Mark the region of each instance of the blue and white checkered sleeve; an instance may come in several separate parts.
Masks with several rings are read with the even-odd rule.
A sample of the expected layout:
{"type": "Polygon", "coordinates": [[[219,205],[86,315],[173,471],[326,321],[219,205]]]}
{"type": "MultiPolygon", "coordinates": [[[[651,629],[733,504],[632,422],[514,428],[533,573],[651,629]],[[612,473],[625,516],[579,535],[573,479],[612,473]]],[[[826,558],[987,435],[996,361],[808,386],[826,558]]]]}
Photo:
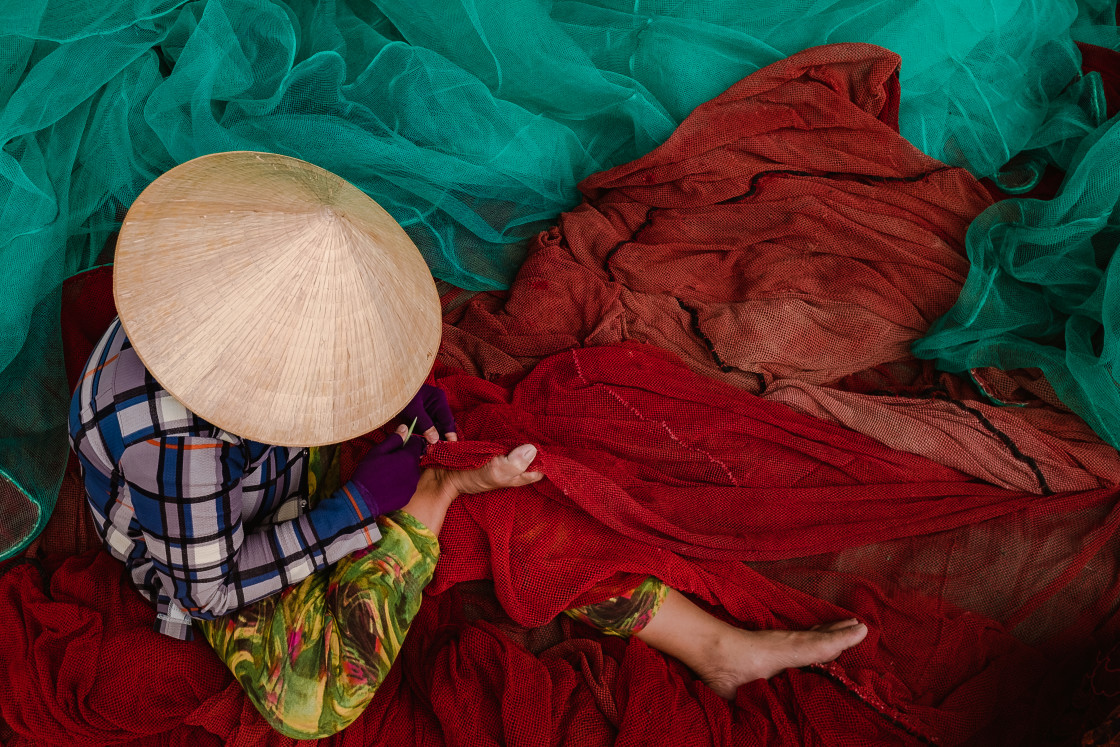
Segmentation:
{"type": "Polygon", "coordinates": [[[242,522],[241,479],[246,465],[240,447],[223,440],[198,437],[163,437],[128,446],[119,463],[130,490],[137,520],[164,592],[191,616],[210,620],[276,593],[357,550],[367,547],[379,538],[374,520],[360,499],[348,501],[342,491],[307,514],[254,531],[246,531],[242,522]]]}

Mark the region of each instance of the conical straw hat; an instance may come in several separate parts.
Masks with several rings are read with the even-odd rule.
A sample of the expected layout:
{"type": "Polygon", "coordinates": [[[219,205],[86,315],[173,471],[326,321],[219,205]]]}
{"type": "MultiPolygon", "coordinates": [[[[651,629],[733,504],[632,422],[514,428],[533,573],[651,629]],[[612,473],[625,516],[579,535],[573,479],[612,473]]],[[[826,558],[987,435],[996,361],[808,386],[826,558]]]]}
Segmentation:
{"type": "Polygon", "coordinates": [[[114,266],[114,296],[124,330],[150,374],[191,412],[236,436],[273,445],[312,446],[340,442],[377,428],[399,413],[421,386],[432,365],[441,335],[441,308],[433,277],[418,250],[395,220],[363,192],[336,175],[298,159],[266,153],[230,152],[200,157],[169,170],[143,191],[129,210],[120,232],[114,266]]]}

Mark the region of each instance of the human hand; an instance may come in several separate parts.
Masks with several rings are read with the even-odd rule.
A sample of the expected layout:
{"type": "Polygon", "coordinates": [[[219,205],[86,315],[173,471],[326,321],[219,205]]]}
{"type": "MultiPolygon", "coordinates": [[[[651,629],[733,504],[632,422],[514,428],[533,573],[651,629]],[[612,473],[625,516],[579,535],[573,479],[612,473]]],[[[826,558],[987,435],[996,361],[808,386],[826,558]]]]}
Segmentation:
{"type": "Polygon", "coordinates": [[[351,480],[362,495],[372,514],[381,515],[401,508],[408,503],[416,489],[421,473],[419,462],[426,447],[425,440],[418,438],[405,438],[409,429],[401,425],[381,443],[373,446],[357,466],[351,480]]]}
{"type": "Polygon", "coordinates": [[[447,511],[454,500],[463,493],[473,494],[499,488],[526,485],[540,480],[544,475],[540,472],[526,470],[536,455],[536,449],[529,443],[513,449],[509,454],[495,457],[482,467],[470,470],[454,470],[443,468],[430,468],[422,471],[416,491],[411,500],[403,509],[434,532],[439,533],[447,511]]]}
{"type": "Polygon", "coordinates": [[[447,441],[457,441],[456,424],[445,393],[437,387],[424,384],[398,417],[407,423],[416,420],[416,432],[421,433],[426,441],[433,444],[439,441],[441,433],[447,441]]]}
{"type": "Polygon", "coordinates": [[[438,470],[440,479],[456,494],[476,494],[500,488],[523,486],[539,481],[543,478],[543,473],[536,471],[526,471],[538,452],[533,444],[523,444],[513,449],[506,455],[496,456],[480,468],[469,470],[454,470],[444,469],[438,470]]]}

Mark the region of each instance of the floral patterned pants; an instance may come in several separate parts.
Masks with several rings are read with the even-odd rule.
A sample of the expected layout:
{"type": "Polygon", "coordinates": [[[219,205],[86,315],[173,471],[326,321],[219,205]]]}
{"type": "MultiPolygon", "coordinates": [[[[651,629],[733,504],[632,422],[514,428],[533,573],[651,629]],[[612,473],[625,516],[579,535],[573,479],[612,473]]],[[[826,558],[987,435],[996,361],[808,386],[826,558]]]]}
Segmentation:
{"type": "MultiPolygon", "coordinates": [[[[397,656],[438,560],[439,546],[434,534],[409,514],[399,511],[378,518],[382,539],[368,550],[350,555],[327,570],[315,574],[279,594],[212,621],[195,620],[198,629],[230,669],[258,710],[277,731],[294,738],[319,738],[339,732],[356,719],[367,706],[397,656]]],[[[668,587],[651,577],[630,592],[597,604],[565,611],[570,616],[612,635],[629,636],[641,630],[659,609],[668,587]]],[[[326,450],[312,449],[309,488],[313,499],[338,487],[338,461],[326,450]]]]}

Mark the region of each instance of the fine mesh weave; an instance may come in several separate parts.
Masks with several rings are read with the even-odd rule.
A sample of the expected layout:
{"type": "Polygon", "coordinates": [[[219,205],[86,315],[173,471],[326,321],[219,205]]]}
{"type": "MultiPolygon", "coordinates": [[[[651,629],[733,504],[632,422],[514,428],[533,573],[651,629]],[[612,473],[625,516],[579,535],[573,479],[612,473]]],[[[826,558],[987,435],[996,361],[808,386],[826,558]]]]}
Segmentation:
{"type": "Polygon", "coordinates": [[[1120,243],[1120,118],[1114,117],[1083,140],[1057,196],[1049,201],[1018,199],[1001,201],[978,216],[968,231],[969,276],[953,308],[913,348],[915,354],[935,361],[944,370],[963,373],[990,366],[1004,370],[1031,367],[1040,369],[1063,403],[1087,421],[1108,443],[1120,447],[1120,243]]]}
{"type": "MultiPolygon", "coordinates": [[[[544,483],[465,498],[454,506],[440,538],[445,560],[393,670],[363,717],[325,744],[472,745],[519,738],[526,744],[600,744],[664,738],[688,745],[979,743],[1036,745],[1077,714],[1068,697],[1095,645],[1116,635],[1118,492],[1099,490],[1047,498],[985,486],[921,458],[888,450],[851,433],[694,374],[661,350],[639,346],[603,346],[555,356],[509,387],[444,368],[436,376],[451,395],[465,439],[431,455],[444,465],[472,466],[524,439],[540,443],[544,483]],[[652,572],[723,617],[746,627],[802,627],[855,613],[870,624],[869,640],[828,667],[794,671],[742,688],[730,706],[677,664],[639,642],[609,639],[571,621],[547,618],[548,610],[609,594],[652,572]],[[806,555],[798,536],[830,551],[806,555]],[[835,522],[813,522],[825,506],[835,522]]],[[[17,633],[0,640],[0,715],[20,736],[10,744],[104,744],[112,741],[295,744],[272,735],[204,644],[173,642],[147,629],[153,613],[128,586],[118,563],[99,551],[4,568],[0,593],[19,604],[0,605],[0,624],[17,633]],[[76,688],[88,692],[80,712],[71,708],[76,688]],[[123,645],[139,657],[105,656],[123,645]]]]}
{"type": "MultiPolygon", "coordinates": [[[[1043,498],[984,486],[925,460],[880,449],[848,431],[837,430],[696,376],[644,349],[597,347],[549,357],[509,391],[459,374],[440,380],[454,395],[465,440],[431,455],[441,465],[475,466],[513,442],[539,443],[547,484],[461,501],[448,518],[444,560],[432,591],[481,574],[493,578],[503,607],[522,625],[537,625],[570,600],[590,601],[647,572],[725,609],[750,627],[803,626],[853,613],[871,621],[873,644],[843,656],[829,672],[848,691],[914,733],[955,744],[985,731],[1017,744],[1069,703],[1070,659],[1084,663],[1098,640],[1109,641],[1116,631],[1117,488],[1043,498]],[[1043,711],[1028,713],[1030,703],[1051,696],[1043,711]]],[[[773,696],[812,725],[824,744],[859,734],[859,707],[836,707],[826,722],[816,693],[805,700],[796,692],[773,696]]],[[[749,713],[770,697],[769,687],[753,689],[735,705],[749,713]]]]}
{"type": "Polygon", "coordinates": [[[888,47],[902,56],[900,118],[902,133],[926,154],[979,175],[994,175],[1017,153],[1065,164],[1082,136],[1099,123],[1100,76],[1080,76],[1076,38],[1115,47],[1115,21],[1105,0],[995,0],[981,4],[970,0],[770,0],[752,4],[750,14],[732,0],[501,2],[364,3],[263,0],[139,0],[127,3],[48,0],[38,3],[4,3],[0,13],[0,246],[5,247],[0,333],[0,432],[12,438],[0,450],[1,471],[49,515],[64,461],[62,374],[57,365],[57,290],[65,277],[96,264],[104,242],[143,187],[173,166],[207,153],[248,149],[296,156],[339,174],[375,198],[408,230],[436,276],[470,290],[504,288],[524,256],[525,242],[579,200],[575,183],[595,172],[630,161],[662,143],[692,109],[759,68],[815,44],[860,41],[888,47]]]}

